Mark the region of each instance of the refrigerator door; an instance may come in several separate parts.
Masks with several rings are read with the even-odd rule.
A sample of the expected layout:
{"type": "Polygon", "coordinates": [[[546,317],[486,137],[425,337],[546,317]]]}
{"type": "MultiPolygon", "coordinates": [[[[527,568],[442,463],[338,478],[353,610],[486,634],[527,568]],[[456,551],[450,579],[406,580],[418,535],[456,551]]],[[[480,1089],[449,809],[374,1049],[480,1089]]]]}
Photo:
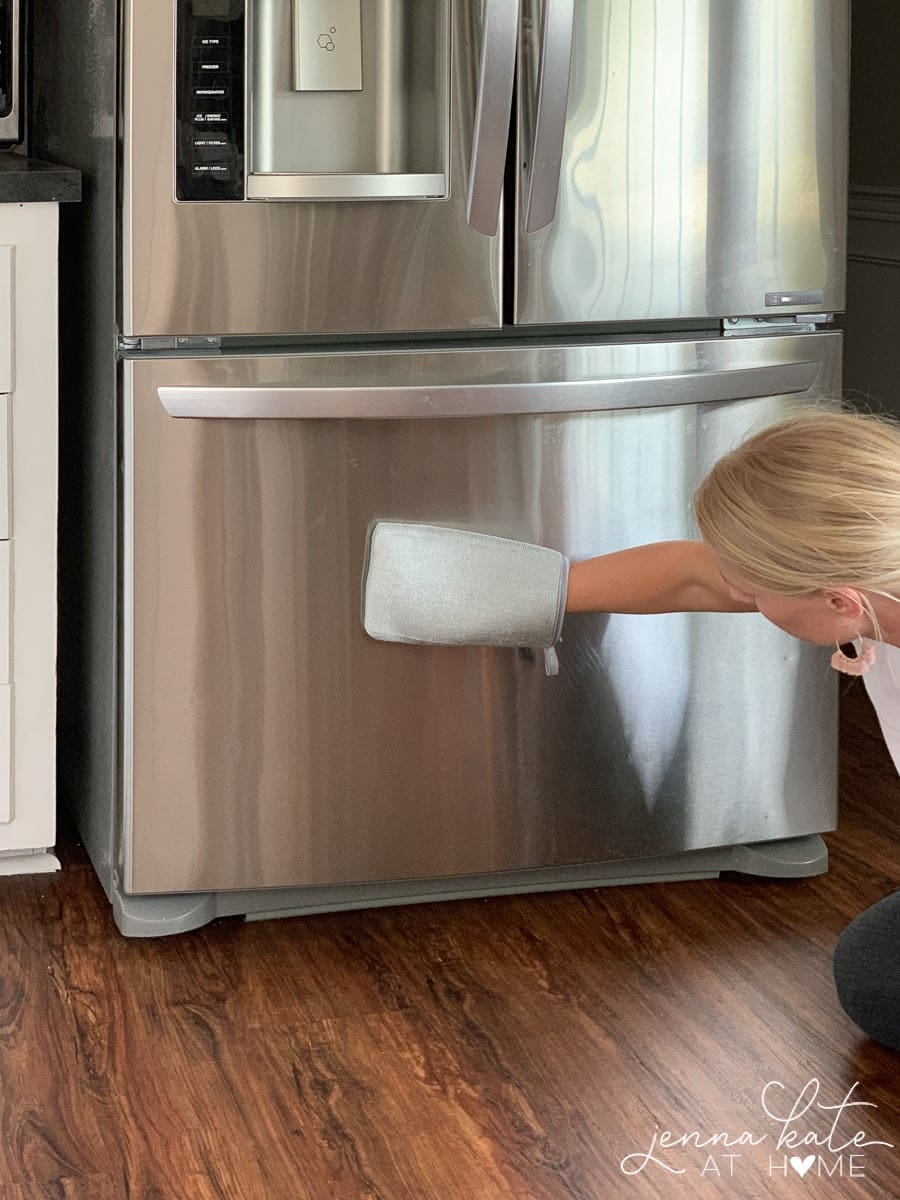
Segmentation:
{"type": "Polygon", "coordinates": [[[292,0],[124,0],[120,331],[126,336],[325,335],[383,332],[493,329],[500,325],[502,225],[498,219],[509,125],[518,10],[516,0],[475,3],[428,0],[305,5],[292,0]],[[307,43],[322,7],[342,12],[338,59],[325,48],[307,43]],[[331,75],[315,74],[325,61],[331,75]]]}
{"type": "Polygon", "coordinates": [[[694,537],[690,494],[717,457],[800,398],[839,390],[840,334],[799,336],[473,350],[140,359],[124,363],[123,710],[119,872],[126,892],[150,893],[427,878],[660,855],[682,850],[783,838],[835,828],[836,814],[836,679],[825,651],[795,641],[756,614],[579,615],[566,618],[555,679],[528,650],[397,645],[369,640],[361,624],[361,584],[369,525],[384,518],[444,524],[541,543],[577,559],[649,540],[694,537]]]}
{"type": "Polygon", "coordinates": [[[849,0],[698,0],[661,4],[644,0],[523,0],[519,100],[515,320],[520,323],[643,322],[844,309],[848,115],[849,0]]]}

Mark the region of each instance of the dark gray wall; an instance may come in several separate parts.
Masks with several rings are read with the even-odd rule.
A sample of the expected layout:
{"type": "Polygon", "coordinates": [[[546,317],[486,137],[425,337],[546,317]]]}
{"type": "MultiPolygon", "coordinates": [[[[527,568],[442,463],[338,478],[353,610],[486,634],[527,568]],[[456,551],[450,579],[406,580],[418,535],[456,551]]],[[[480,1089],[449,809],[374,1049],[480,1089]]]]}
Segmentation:
{"type": "Polygon", "coordinates": [[[847,311],[841,323],[845,333],[845,393],[870,409],[888,411],[900,416],[900,342],[896,315],[900,306],[900,68],[900,2],[896,0],[854,0],[852,11],[850,202],[847,311]]]}
{"type": "Polygon", "coordinates": [[[900,131],[900,5],[897,0],[854,0],[852,8],[852,50],[850,172],[851,186],[900,187],[900,147],[897,142],[900,131]]]}

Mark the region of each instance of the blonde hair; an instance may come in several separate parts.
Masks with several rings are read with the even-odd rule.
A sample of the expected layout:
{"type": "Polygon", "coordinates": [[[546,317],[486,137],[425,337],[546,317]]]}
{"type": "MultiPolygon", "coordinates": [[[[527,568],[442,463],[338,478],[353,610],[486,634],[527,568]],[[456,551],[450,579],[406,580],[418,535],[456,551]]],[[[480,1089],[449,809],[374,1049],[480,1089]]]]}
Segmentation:
{"type": "MultiPolygon", "coordinates": [[[[716,463],[693,497],[699,530],[706,544],[745,579],[766,590],[788,596],[807,597],[826,589],[846,586],[894,599],[900,594],[900,426],[888,418],[829,406],[800,408],[785,419],[756,433],[716,463]]],[[[865,610],[879,639],[882,631],[870,602],[863,596],[865,610]]]]}

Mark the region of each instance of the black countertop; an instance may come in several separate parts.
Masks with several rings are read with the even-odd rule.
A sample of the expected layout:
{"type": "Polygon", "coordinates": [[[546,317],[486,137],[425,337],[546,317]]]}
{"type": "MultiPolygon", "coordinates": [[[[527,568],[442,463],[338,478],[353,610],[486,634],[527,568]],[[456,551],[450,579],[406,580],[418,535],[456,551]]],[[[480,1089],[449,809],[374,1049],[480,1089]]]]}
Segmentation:
{"type": "Polygon", "coordinates": [[[34,159],[9,151],[0,151],[0,203],[55,202],[61,203],[79,201],[81,197],[81,176],[78,170],[34,159]]]}

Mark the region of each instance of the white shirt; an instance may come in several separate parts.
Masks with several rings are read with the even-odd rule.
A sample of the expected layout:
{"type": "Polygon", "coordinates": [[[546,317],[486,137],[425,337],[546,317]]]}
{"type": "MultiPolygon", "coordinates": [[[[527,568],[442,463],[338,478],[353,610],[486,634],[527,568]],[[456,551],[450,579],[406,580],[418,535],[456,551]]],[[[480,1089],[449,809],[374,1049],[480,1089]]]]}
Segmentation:
{"type": "Polygon", "coordinates": [[[895,766],[900,774],[900,647],[885,643],[863,639],[874,647],[875,661],[863,675],[866,688],[877,714],[882,732],[895,766]]]}

